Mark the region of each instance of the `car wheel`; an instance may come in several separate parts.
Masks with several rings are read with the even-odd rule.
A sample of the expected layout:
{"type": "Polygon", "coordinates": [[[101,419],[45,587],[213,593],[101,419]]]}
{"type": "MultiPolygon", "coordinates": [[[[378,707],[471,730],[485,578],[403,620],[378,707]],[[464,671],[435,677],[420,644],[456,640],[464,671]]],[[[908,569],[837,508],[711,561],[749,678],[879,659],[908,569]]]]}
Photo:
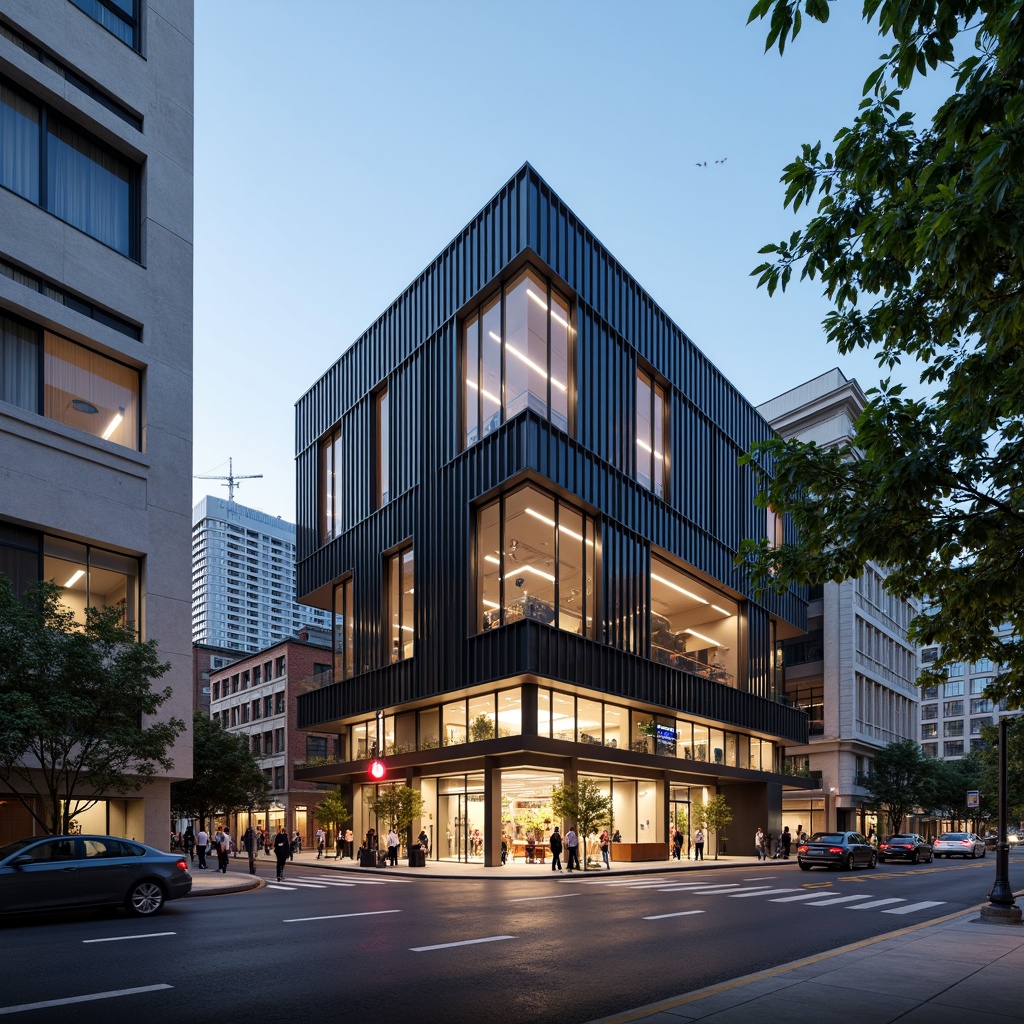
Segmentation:
{"type": "Polygon", "coordinates": [[[845,862],[845,870],[852,872],[855,868],[855,857],[852,852],[847,855],[845,862]]]}
{"type": "Polygon", "coordinates": [[[808,871],[811,869],[811,865],[799,861],[799,866],[801,870],[808,871]]]}
{"type": "Polygon", "coordinates": [[[870,870],[876,868],[877,861],[878,859],[876,853],[872,852],[870,856],[868,866],[870,870]]]}
{"type": "Polygon", "coordinates": [[[164,890],[158,882],[151,880],[145,880],[137,883],[129,890],[125,901],[126,909],[131,913],[137,916],[150,916],[159,912],[163,906],[166,898],[164,890]]]}
{"type": "Polygon", "coordinates": [[[987,851],[987,848],[983,848],[981,854],[981,858],[984,859],[986,855],[987,851]]]}
{"type": "Polygon", "coordinates": [[[919,854],[916,850],[912,855],[910,859],[912,864],[919,864],[919,854]]]}

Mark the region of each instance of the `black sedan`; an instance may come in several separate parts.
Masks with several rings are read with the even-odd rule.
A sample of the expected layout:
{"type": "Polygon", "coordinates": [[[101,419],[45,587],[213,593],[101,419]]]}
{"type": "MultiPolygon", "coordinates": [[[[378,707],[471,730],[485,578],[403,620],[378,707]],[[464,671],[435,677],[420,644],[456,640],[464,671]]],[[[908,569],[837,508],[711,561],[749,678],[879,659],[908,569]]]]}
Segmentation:
{"type": "Polygon", "coordinates": [[[797,848],[797,859],[801,870],[808,870],[815,866],[852,870],[858,865],[863,864],[872,869],[876,867],[878,855],[873,845],[862,835],[853,831],[816,832],[808,841],[800,843],[797,848]]]}
{"type": "Polygon", "coordinates": [[[0,848],[0,913],[21,913],[29,911],[122,906],[135,915],[148,916],[157,913],[166,901],[187,896],[193,886],[187,860],[181,855],[166,853],[134,841],[99,835],[70,835],[21,839],[0,848]]]}
{"type": "Polygon", "coordinates": [[[915,864],[922,860],[931,863],[934,856],[933,847],[928,840],[918,834],[907,834],[895,834],[879,843],[878,850],[878,860],[883,863],[888,859],[905,859],[915,864]]]}

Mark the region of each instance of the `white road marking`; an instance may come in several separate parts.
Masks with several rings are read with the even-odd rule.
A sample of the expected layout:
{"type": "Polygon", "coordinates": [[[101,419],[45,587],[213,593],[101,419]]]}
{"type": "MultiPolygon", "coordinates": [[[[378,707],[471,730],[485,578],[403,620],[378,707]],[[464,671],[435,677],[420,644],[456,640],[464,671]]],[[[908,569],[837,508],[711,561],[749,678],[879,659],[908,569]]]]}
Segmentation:
{"type": "Polygon", "coordinates": [[[0,1007],[0,1015],[5,1015],[24,1012],[38,1009],[77,1004],[83,1002],[94,1001],[170,989],[174,987],[168,984],[158,984],[149,986],[120,990],[113,990],[39,1002],[0,1007]]]}
{"type": "Polygon", "coordinates": [[[175,932],[161,932],[159,933],[150,933],[138,935],[128,935],[86,940],[82,940],[84,944],[119,941],[124,941],[165,936],[172,936],[178,934],[175,932]]]}
{"type": "Polygon", "coordinates": [[[706,913],[702,910],[692,910],[680,912],[658,915],[649,916],[642,918],[645,920],[656,920],[681,916],[687,916],[706,913]]]}
{"type": "Polygon", "coordinates": [[[294,919],[284,919],[282,923],[298,923],[321,920],[325,920],[356,917],[400,913],[400,910],[390,910],[367,912],[358,912],[342,914],[317,916],[294,919]]]}
{"type": "Polygon", "coordinates": [[[419,947],[410,947],[410,951],[418,952],[431,951],[462,946],[508,940],[515,938],[515,936],[507,935],[500,935],[488,937],[419,947]]]}
{"type": "Polygon", "coordinates": [[[524,898],[515,898],[508,901],[510,902],[525,902],[543,900],[557,899],[575,897],[582,894],[576,893],[568,893],[566,894],[560,894],[544,896],[524,898]]]}
{"type": "Polygon", "coordinates": [[[856,894],[858,895],[839,896],[820,900],[808,905],[817,906],[831,906],[831,905],[857,901],[864,899],[871,899],[870,894],[856,894]]]}
{"type": "Polygon", "coordinates": [[[821,892],[806,893],[794,896],[782,897],[770,900],[770,902],[782,902],[784,903],[805,900],[818,900],[828,896],[828,892],[819,891],[821,892]]]}
{"type": "Polygon", "coordinates": [[[751,892],[726,893],[729,898],[749,898],[757,896],[766,896],[781,893],[788,893],[796,891],[791,888],[770,888],[766,890],[759,890],[751,892]]]}
{"type": "Polygon", "coordinates": [[[943,905],[945,901],[923,901],[903,907],[880,911],[883,913],[892,914],[907,914],[915,911],[943,905]]]}
{"type": "Polygon", "coordinates": [[[907,900],[900,898],[885,898],[871,901],[860,905],[847,908],[853,910],[857,910],[872,909],[880,906],[898,903],[903,903],[907,900]]]}

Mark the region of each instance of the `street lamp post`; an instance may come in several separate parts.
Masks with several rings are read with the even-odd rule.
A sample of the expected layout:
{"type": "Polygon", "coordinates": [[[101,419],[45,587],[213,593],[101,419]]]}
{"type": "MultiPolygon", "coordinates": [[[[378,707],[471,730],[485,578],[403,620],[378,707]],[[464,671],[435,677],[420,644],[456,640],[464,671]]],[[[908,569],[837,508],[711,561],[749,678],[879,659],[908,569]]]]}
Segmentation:
{"type": "Polygon", "coordinates": [[[1007,802],[1007,719],[1004,715],[998,722],[999,737],[998,760],[998,812],[999,820],[996,850],[996,878],[989,896],[990,905],[981,909],[981,919],[990,923],[1020,924],[1022,919],[1021,909],[1017,906],[1008,879],[1007,802]]]}

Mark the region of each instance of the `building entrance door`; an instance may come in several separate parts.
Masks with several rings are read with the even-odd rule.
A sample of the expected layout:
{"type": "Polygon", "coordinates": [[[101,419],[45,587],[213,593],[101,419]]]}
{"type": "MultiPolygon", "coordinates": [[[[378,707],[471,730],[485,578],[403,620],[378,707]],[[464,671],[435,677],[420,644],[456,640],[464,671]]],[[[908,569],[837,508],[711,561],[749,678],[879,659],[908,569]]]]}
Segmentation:
{"type": "Polygon", "coordinates": [[[485,815],[483,793],[467,791],[475,780],[457,778],[440,780],[438,798],[438,819],[443,830],[437,841],[439,859],[448,859],[466,862],[483,859],[485,815]]]}

